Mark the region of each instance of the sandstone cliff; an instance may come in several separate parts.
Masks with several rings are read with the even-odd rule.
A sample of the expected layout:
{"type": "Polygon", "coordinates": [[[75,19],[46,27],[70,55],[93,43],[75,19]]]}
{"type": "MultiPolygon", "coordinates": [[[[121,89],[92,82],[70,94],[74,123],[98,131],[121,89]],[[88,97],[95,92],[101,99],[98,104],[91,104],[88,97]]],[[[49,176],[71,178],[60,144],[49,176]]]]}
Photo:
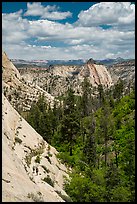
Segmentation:
{"type": "Polygon", "coordinates": [[[2,55],[2,80],[3,92],[5,96],[6,96],[13,106],[15,108],[19,110],[29,110],[33,101],[37,101],[38,97],[40,94],[44,94],[46,99],[48,100],[46,101],[52,105],[53,105],[54,101],[54,97],[52,96],[37,85],[29,82],[31,81],[26,81],[20,74],[19,72],[13,64],[8,58],[5,52],[3,52],[2,55]]]}
{"type": "Polygon", "coordinates": [[[115,65],[108,66],[108,70],[110,71],[112,78],[113,82],[115,82],[116,84],[116,82],[120,77],[125,83],[126,84],[130,83],[128,82],[135,83],[135,60],[125,60],[127,61],[122,61],[124,62],[113,64],[115,65]]]}
{"type": "Polygon", "coordinates": [[[39,86],[43,89],[51,94],[51,95],[56,96],[64,94],[67,90],[70,85],[74,90],[76,94],[80,94],[82,91],[81,86],[85,76],[86,77],[90,80],[89,81],[93,87],[97,87],[100,83],[101,84],[105,87],[109,87],[113,85],[112,81],[111,76],[104,65],[100,65],[96,64],[94,60],[89,60],[85,65],[81,66],[75,65],[76,66],[68,65],[58,65],[50,66],[49,69],[42,70],[38,69],[29,69],[31,68],[26,69],[22,68],[23,69],[19,69],[20,73],[25,80],[28,81],[28,80],[32,83],[34,83],[39,86]]]}
{"type": "Polygon", "coordinates": [[[68,177],[67,169],[56,157],[57,153],[56,149],[51,146],[45,141],[41,137],[18,113],[11,105],[3,94],[2,99],[2,202],[31,202],[29,201],[37,202],[63,202],[62,195],[67,196],[63,189],[64,176],[68,177]]]}
{"type": "Polygon", "coordinates": [[[101,84],[106,87],[108,87],[112,86],[113,83],[112,82],[111,76],[104,65],[99,65],[94,62],[95,61],[89,60],[86,64],[82,69],[79,74],[82,78],[83,80],[83,77],[88,77],[89,80],[93,87],[94,86],[99,86],[97,85],[101,84]]]}

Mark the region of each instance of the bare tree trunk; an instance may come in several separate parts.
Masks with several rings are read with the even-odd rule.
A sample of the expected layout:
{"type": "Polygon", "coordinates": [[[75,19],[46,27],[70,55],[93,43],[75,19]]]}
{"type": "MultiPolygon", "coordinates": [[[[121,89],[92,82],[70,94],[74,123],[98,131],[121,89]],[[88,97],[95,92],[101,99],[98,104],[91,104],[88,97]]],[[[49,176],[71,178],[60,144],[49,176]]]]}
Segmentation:
{"type": "Polygon", "coordinates": [[[72,146],[70,146],[70,156],[72,156],[72,146]]]}

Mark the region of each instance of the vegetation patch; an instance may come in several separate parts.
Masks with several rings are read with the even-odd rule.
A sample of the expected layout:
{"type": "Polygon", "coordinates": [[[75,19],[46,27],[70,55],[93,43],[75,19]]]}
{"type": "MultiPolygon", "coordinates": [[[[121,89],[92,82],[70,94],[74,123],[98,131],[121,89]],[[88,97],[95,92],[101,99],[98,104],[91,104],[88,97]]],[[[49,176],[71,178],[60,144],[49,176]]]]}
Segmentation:
{"type": "MultiPolygon", "coordinates": [[[[113,87],[105,88],[100,84],[97,88],[93,88],[86,77],[80,86],[82,91],[80,96],[75,95],[73,90],[70,87],[64,96],[57,98],[60,100],[60,104],[56,105],[51,109],[44,99],[44,97],[40,97],[37,103],[34,104],[28,114],[28,120],[33,127],[42,135],[43,139],[56,148],[60,152],[57,156],[59,160],[64,162],[67,166],[71,167],[70,180],[64,184],[65,191],[74,202],[126,202],[135,202],[135,114],[135,90],[131,88],[126,94],[124,84],[120,79],[113,87]]],[[[51,164],[50,147],[48,147],[46,157],[51,164]]],[[[51,181],[50,177],[45,177],[44,180],[50,183],[51,181]]]]}
{"type": "Polygon", "coordinates": [[[35,202],[44,202],[43,198],[42,197],[39,193],[38,191],[38,196],[36,193],[36,195],[33,193],[28,193],[28,196],[27,197],[31,199],[35,202]]]}
{"type": "Polygon", "coordinates": [[[36,163],[40,163],[41,158],[40,157],[38,154],[35,160],[36,163]]]}
{"type": "Polygon", "coordinates": [[[19,132],[18,129],[15,134],[16,135],[18,136],[19,132]]]}
{"type": "Polygon", "coordinates": [[[48,153],[48,156],[51,157],[52,157],[52,155],[49,151],[48,153]]]}
{"type": "Polygon", "coordinates": [[[73,202],[71,198],[68,196],[63,194],[59,191],[57,189],[56,193],[66,202],[73,202]]]}
{"type": "Polygon", "coordinates": [[[29,177],[32,182],[35,183],[35,182],[33,177],[29,177]]]}
{"type": "Polygon", "coordinates": [[[53,187],[54,187],[54,181],[49,177],[51,176],[47,175],[48,176],[43,179],[41,179],[45,182],[46,182],[53,187]]]}
{"type": "Polygon", "coordinates": [[[22,142],[22,141],[19,137],[15,137],[15,143],[17,143],[21,144],[22,142]]]}
{"type": "MultiPolygon", "coordinates": [[[[31,151],[27,156],[26,154],[25,160],[27,164],[28,168],[30,166],[32,157],[36,156],[40,156],[40,153],[41,155],[44,151],[45,145],[43,142],[40,147],[39,145],[39,148],[35,149],[31,149],[31,151]]],[[[36,160],[39,161],[39,160],[40,159],[36,160]]]]}
{"type": "Polygon", "coordinates": [[[46,166],[42,165],[41,166],[45,171],[45,172],[49,173],[50,171],[46,166]]]}

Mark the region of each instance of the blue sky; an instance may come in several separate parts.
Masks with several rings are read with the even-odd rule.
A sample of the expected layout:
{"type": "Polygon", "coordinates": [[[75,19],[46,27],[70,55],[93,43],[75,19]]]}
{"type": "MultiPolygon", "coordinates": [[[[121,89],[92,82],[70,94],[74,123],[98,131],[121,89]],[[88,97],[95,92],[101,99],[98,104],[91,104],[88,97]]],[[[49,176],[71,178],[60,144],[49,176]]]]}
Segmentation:
{"type": "Polygon", "coordinates": [[[10,58],[31,59],[42,59],[46,60],[51,59],[62,59],[66,60],[71,59],[87,59],[91,58],[96,59],[115,58],[119,57],[128,58],[134,58],[135,52],[135,5],[129,2],[56,2],[2,2],[2,37],[3,49],[8,55],[10,58]]]}
{"type": "MultiPolygon", "coordinates": [[[[63,22],[64,22],[68,21],[67,22],[71,23],[75,22],[78,18],[77,17],[80,11],[82,10],[86,10],[91,6],[96,3],[98,2],[85,2],[87,3],[83,2],[41,2],[41,5],[45,6],[52,5],[52,6],[55,5],[59,6],[61,11],[64,12],[69,10],[69,11],[73,13],[73,18],[71,18],[63,20],[63,22]]],[[[2,12],[5,13],[17,12],[18,10],[23,9],[23,13],[25,13],[27,9],[27,2],[2,2],[2,12]]],[[[33,19],[37,19],[39,18],[35,16],[33,19]]],[[[26,17],[29,19],[30,17],[31,16],[26,17]]]]}

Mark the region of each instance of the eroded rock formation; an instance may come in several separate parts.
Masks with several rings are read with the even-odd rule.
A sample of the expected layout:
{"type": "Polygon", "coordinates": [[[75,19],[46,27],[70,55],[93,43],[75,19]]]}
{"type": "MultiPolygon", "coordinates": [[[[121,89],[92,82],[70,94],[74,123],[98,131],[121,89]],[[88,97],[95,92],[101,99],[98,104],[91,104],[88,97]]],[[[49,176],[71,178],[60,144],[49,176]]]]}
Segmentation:
{"type": "Polygon", "coordinates": [[[27,81],[22,77],[17,69],[13,64],[8,58],[6,54],[6,53],[3,52],[2,55],[2,80],[3,92],[5,96],[6,96],[13,106],[15,108],[19,110],[29,110],[33,101],[37,101],[38,98],[40,94],[44,94],[47,101],[52,106],[54,102],[54,97],[52,96],[40,87],[29,81],[27,81]]]}
{"type": "Polygon", "coordinates": [[[109,87],[114,84],[113,83],[111,77],[111,76],[104,65],[102,65],[96,64],[94,60],[89,60],[85,65],[81,66],[75,65],[76,66],[69,65],[71,66],[65,65],[57,65],[49,67],[48,69],[42,70],[27,69],[26,71],[23,67],[23,69],[19,69],[21,74],[24,78],[25,80],[29,80],[32,84],[34,82],[43,89],[51,94],[51,95],[56,96],[64,94],[67,90],[70,85],[74,90],[76,94],[78,94],[82,92],[81,86],[85,76],[86,77],[90,80],[89,81],[93,87],[97,87],[100,83],[101,84],[105,87],[109,87]]]}

